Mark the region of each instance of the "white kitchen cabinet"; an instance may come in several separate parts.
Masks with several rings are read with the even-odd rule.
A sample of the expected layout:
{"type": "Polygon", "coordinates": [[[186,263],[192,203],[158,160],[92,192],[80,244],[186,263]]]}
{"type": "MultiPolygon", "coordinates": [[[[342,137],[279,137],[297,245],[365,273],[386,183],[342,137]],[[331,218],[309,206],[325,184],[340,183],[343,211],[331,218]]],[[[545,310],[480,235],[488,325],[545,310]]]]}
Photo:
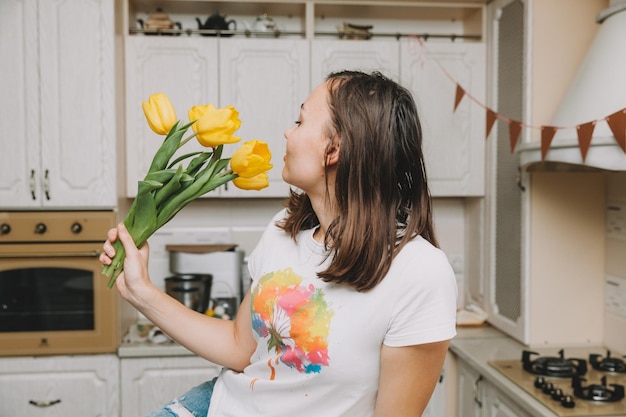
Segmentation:
{"type": "Polygon", "coordinates": [[[114,417],[119,416],[119,402],[118,398],[119,378],[118,358],[114,355],[86,355],[78,356],[0,358],[0,416],[30,416],[45,417],[49,416],[114,417]]]}
{"type": "MultiPolygon", "coordinates": [[[[222,195],[229,197],[287,197],[289,193],[289,185],[282,180],[283,157],[285,153],[285,144],[284,131],[293,125],[298,118],[301,104],[310,93],[309,82],[309,48],[308,41],[300,39],[239,39],[220,39],[220,96],[222,105],[233,105],[239,110],[242,124],[236,135],[242,136],[242,142],[257,139],[267,142],[272,153],[273,168],[269,171],[269,187],[259,191],[243,191],[227,183],[222,195]]],[[[232,146],[229,151],[237,148],[232,146]]]]}
{"type": "Polygon", "coordinates": [[[120,358],[121,388],[121,417],[135,417],[144,415],[161,407],[168,402],[179,396],[195,386],[213,378],[219,374],[221,367],[195,356],[180,356],[176,357],[120,358]]]}
{"type": "Polygon", "coordinates": [[[458,379],[457,415],[460,417],[532,417],[530,413],[526,412],[521,406],[514,402],[497,388],[494,384],[483,378],[481,374],[464,361],[459,358],[457,363],[458,379]]]}
{"type": "Polygon", "coordinates": [[[2,129],[0,160],[0,207],[5,209],[34,208],[111,208],[116,206],[114,83],[114,0],[8,0],[0,2],[0,49],[4,58],[0,61],[0,125],[2,129]]]}
{"type": "Polygon", "coordinates": [[[484,103],[486,91],[486,56],[484,43],[459,43],[435,41],[420,43],[416,38],[400,39],[400,55],[401,59],[400,82],[412,91],[418,108],[424,138],[423,143],[426,165],[426,170],[432,195],[437,197],[454,196],[482,196],[485,190],[485,110],[478,103],[484,103]],[[457,82],[467,93],[454,112],[456,89],[457,82]]]}
{"type": "Polygon", "coordinates": [[[395,40],[352,40],[348,41],[315,39],[311,41],[311,89],[323,82],[327,75],[332,71],[346,70],[379,71],[385,75],[397,81],[399,80],[400,57],[399,43],[395,40]]]}
{"type": "Polygon", "coordinates": [[[490,383],[485,383],[484,410],[483,417],[533,417],[531,414],[525,411],[516,403],[503,393],[494,385],[490,383]]]}
{"type": "MultiPolygon", "coordinates": [[[[141,142],[151,135],[139,109],[140,102],[153,92],[140,89],[146,74],[155,72],[150,89],[161,89],[182,82],[181,99],[197,94],[213,97],[214,93],[190,87],[208,74],[217,84],[219,106],[234,105],[241,112],[242,126],[238,132],[244,140],[259,139],[267,141],[273,154],[269,188],[256,192],[238,190],[230,183],[210,193],[207,197],[286,197],[289,187],[282,180],[283,133],[297,117],[299,105],[331,70],[349,69],[378,70],[409,87],[417,99],[424,130],[424,147],[431,192],[436,197],[459,196],[480,196],[484,194],[484,108],[466,97],[454,112],[455,80],[477,101],[485,102],[485,44],[463,38],[481,39],[484,4],[427,4],[417,1],[407,1],[390,6],[386,1],[373,1],[367,8],[341,1],[266,2],[261,7],[257,1],[232,0],[227,2],[195,1],[184,2],[168,1],[158,3],[173,21],[181,22],[183,28],[178,36],[148,36],[134,23],[137,18],[145,18],[147,1],[125,0],[123,5],[129,32],[124,37],[126,45],[126,78],[128,123],[126,141],[141,142]],[[217,11],[238,23],[233,37],[200,37],[195,19],[217,11]],[[196,43],[207,51],[196,50],[191,61],[197,62],[205,52],[213,63],[217,52],[217,77],[214,67],[203,73],[168,68],[178,51],[196,43]],[[339,40],[337,29],[344,21],[373,25],[374,36],[368,40],[339,40]],[[280,32],[268,37],[244,30],[252,27],[256,17],[266,11],[276,22],[280,32]],[[417,38],[406,35],[417,33],[446,38],[455,33],[456,41],[435,39],[427,42],[427,48],[419,47],[417,38]],[[139,88],[140,95],[129,91],[139,88]]],[[[127,196],[134,197],[137,183],[143,176],[157,145],[130,143],[127,147],[127,196]]],[[[226,147],[226,156],[237,147],[226,147]]]]}
{"type": "MultiPolygon", "coordinates": [[[[140,105],[153,93],[162,92],[167,94],[175,108],[179,119],[186,121],[188,109],[193,105],[211,103],[219,107],[234,105],[240,113],[241,127],[235,134],[243,138],[239,144],[225,146],[223,156],[227,157],[245,141],[257,139],[267,142],[272,153],[273,168],[269,173],[269,187],[260,191],[245,191],[228,184],[206,195],[210,197],[288,197],[288,185],[282,181],[282,158],[285,146],[284,131],[297,119],[301,103],[309,92],[308,44],[305,40],[281,39],[275,40],[253,39],[232,39],[150,36],[128,36],[126,41],[127,163],[127,196],[132,197],[136,195],[138,181],[144,178],[152,158],[164,138],[151,132],[140,105]]],[[[197,142],[181,148],[184,154],[202,148],[197,142]]]]}
{"type": "Polygon", "coordinates": [[[461,360],[457,360],[457,365],[458,379],[457,384],[458,388],[457,405],[457,415],[460,417],[482,417],[483,396],[483,391],[484,386],[483,379],[479,372],[475,370],[461,360]]]}
{"type": "MultiPolygon", "coordinates": [[[[165,137],[154,133],[149,127],[142,109],[142,102],[147,100],[151,94],[162,92],[166,94],[171,101],[177,113],[178,118],[184,122],[188,120],[187,112],[194,105],[211,103],[219,107],[218,74],[218,53],[216,38],[149,36],[128,36],[125,41],[126,69],[126,113],[127,197],[135,197],[137,192],[137,183],[145,177],[153,157],[165,137]]],[[[194,140],[181,148],[184,154],[203,148],[194,140]]]]}

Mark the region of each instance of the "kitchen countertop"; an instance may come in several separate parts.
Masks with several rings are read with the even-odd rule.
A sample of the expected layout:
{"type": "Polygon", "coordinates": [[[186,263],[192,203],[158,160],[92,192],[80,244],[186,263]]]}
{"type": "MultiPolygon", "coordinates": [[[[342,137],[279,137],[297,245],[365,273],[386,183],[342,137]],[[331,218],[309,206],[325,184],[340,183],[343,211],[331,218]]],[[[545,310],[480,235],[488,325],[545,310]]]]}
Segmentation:
{"type": "MultiPolygon", "coordinates": [[[[554,347],[542,348],[530,348],[496,329],[488,325],[478,327],[458,328],[456,337],[451,341],[450,351],[480,373],[482,377],[490,382],[531,415],[538,417],[555,417],[554,413],[487,363],[493,360],[502,360],[521,359],[521,354],[524,349],[535,351],[542,355],[547,354],[553,354],[559,349],[554,347]]],[[[603,347],[590,347],[568,348],[568,352],[578,357],[587,355],[589,351],[604,351],[603,347]]]]}
{"type": "Polygon", "coordinates": [[[196,355],[184,347],[174,342],[157,343],[145,342],[124,342],[118,347],[117,356],[121,358],[157,357],[193,356],[196,355]]]}

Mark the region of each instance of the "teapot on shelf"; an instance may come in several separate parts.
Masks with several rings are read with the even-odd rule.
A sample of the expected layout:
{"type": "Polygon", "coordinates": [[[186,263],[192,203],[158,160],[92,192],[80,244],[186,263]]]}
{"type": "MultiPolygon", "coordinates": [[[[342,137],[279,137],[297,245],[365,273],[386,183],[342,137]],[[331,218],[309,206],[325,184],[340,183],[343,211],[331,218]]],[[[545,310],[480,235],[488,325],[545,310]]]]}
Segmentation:
{"type": "Polygon", "coordinates": [[[145,22],[141,19],[137,19],[141,29],[144,29],[146,35],[154,35],[158,34],[167,35],[180,35],[180,33],[163,32],[162,30],[178,29],[182,29],[180,22],[174,22],[169,17],[161,8],[157,8],[156,11],[150,14],[145,22]]]}
{"type": "MultiPolygon", "coordinates": [[[[237,29],[236,21],[231,19],[227,21],[226,16],[220,14],[216,10],[212,15],[208,17],[204,23],[202,21],[200,18],[196,17],[196,21],[198,22],[198,29],[203,30],[233,31],[237,29]]],[[[211,33],[202,33],[203,36],[217,36],[217,34],[211,33]]],[[[220,36],[232,36],[234,33],[220,33],[220,36]]]]}
{"type": "Polygon", "coordinates": [[[258,15],[252,27],[246,22],[244,22],[247,31],[254,32],[255,36],[279,36],[278,28],[277,24],[273,19],[267,12],[263,12],[262,14],[258,15]]]}

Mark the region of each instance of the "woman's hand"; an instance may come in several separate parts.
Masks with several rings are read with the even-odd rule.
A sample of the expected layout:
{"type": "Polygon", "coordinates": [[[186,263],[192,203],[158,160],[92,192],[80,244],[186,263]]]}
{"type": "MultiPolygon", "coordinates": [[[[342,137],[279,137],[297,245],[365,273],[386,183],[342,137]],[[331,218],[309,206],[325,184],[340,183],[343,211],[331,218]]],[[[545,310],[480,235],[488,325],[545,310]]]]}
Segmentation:
{"type": "Polygon", "coordinates": [[[155,288],[150,279],[148,271],[148,266],[149,248],[147,243],[143,245],[141,249],[137,249],[131,236],[122,221],[117,228],[109,229],[103,248],[104,252],[100,256],[99,261],[106,265],[110,265],[115,254],[115,250],[112,243],[119,239],[123,245],[126,253],[123,270],[116,281],[116,286],[121,296],[128,301],[134,306],[139,309],[150,291],[155,288]]]}

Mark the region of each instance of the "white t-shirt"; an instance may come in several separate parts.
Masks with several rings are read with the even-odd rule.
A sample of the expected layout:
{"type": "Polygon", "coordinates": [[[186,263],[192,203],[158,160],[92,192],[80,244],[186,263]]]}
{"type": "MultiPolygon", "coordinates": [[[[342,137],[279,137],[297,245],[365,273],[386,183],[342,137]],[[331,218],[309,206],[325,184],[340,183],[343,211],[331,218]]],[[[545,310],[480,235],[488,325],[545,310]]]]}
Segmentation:
{"type": "Polygon", "coordinates": [[[315,275],[326,266],[324,246],[313,239],[313,230],[305,230],[298,235],[297,244],[282,230],[273,224],[285,215],[284,209],[271,222],[248,261],[252,279],[251,290],[252,330],[258,345],[248,365],[241,374],[225,368],[217,380],[207,417],[354,417],[367,417],[373,414],[378,386],[381,344],[397,347],[447,340],[455,336],[455,319],[457,289],[454,274],[444,253],[420,237],[407,244],[395,258],[387,275],[374,289],[361,293],[349,286],[324,282],[315,275]]]}

